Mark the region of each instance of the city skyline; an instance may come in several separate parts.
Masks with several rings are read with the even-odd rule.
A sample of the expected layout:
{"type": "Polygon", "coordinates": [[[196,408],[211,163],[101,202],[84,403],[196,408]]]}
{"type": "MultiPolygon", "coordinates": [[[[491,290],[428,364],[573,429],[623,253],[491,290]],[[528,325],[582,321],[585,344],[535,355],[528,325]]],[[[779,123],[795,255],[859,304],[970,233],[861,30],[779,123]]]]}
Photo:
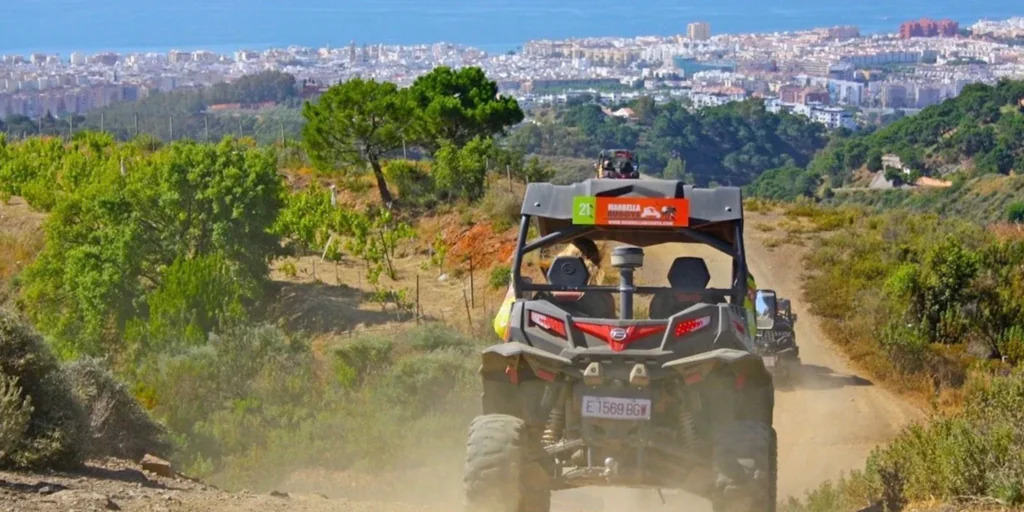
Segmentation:
{"type": "MultiPolygon", "coordinates": [[[[843,23],[817,25],[798,29],[756,32],[716,32],[713,24],[698,18],[683,25],[677,34],[654,34],[624,35],[610,34],[575,37],[530,39],[514,42],[477,45],[462,43],[452,40],[439,40],[414,43],[398,43],[383,41],[361,41],[353,39],[336,42],[327,41],[317,45],[281,42],[198,44],[162,46],[67,48],[32,48],[0,49],[0,56],[41,54],[49,56],[58,56],[64,61],[69,61],[73,53],[92,55],[113,53],[121,55],[144,54],[165,54],[173,51],[196,52],[210,52],[229,57],[239,51],[253,51],[262,52],[275,49],[302,48],[318,49],[347,47],[353,42],[362,45],[401,47],[415,47],[445,44],[484,51],[490,54],[500,54],[512,51],[521,51],[524,45],[532,41],[565,40],[632,39],[650,37],[692,36],[692,30],[702,24],[708,32],[708,38],[720,35],[767,35],[788,34],[848,26],[843,23]]],[[[860,35],[865,37],[900,34],[902,28],[901,21],[886,20],[887,29],[871,31],[866,31],[857,26],[860,35]]],[[[1001,20],[987,20],[981,17],[976,23],[1001,20]]],[[[908,19],[902,23],[915,22],[919,19],[908,19]]],[[[932,19],[924,15],[921,19],[932,19]]]]}
{"type": "Polygon", "coordinates": [[[279,71],[322,87],[358,76],[408,86],[415,78],[437,66],[480,66],[503,93],[516,97],[526,108],[565,101],[566,91],[605,91],[613,102],[649,95],[660,101],[685,97],[697,109],[758,96],[766,99],[769,108],[791,110],[834,127],[853,127],[853,114],[864,109],[919,109],[954,96],[969,82],[993,82],[1002,77],[1024,77],[1024,47],[1002,43],[1003,38],[1024,38],[1024,17],[994,22],[977,22],[969,27],[983,38],[964,38],[955,21],[906,19],[900,32],[864,37],[857,26],[832,26],[793,32],[734,34],[717,34],[713,24],[694,20],[684,27],[687,33],[668,36],[610,37],[530,40],[515,54],[491,54],[470,46],[442,43],[411,46],[355,43],[321,48],[296,46],[258,51],[238,48],[228,55],[207,50],[136,54],[75,52],[66,59],[44,54],[0,56],[0,116],[79,115],[118,103],[138,101],[153,93],[205,87],[263,71],[279,71]]]}

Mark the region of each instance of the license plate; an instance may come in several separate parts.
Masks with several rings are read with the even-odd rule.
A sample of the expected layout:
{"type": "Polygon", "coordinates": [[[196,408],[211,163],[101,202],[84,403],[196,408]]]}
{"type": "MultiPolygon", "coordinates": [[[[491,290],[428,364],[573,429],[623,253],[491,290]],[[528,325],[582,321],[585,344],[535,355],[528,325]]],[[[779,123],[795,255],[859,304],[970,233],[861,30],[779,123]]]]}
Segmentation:
{"type": "Polygon", "coordinates": [[[651,401],[647,399],[639,399],[604,397],[584,396],[582,403],[582,416],[591,418],[633,420],[645,420],[650,419],[651,409],[651,401]]]}
{"type": "Polygon", "coordinates": [[[777,359],[773,356],[766,356],[768,357],[763,357],[763,362],[766,367],[770,367],[775,366],[776,360],[777,359]]]}

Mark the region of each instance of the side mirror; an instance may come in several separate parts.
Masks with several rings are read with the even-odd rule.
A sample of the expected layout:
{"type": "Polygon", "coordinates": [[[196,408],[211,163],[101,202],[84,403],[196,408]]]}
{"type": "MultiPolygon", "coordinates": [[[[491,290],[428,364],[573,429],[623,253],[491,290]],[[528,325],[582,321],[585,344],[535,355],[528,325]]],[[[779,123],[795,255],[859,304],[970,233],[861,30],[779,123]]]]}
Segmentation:
{"type": "Polygon", "coordinates": [[[773,329],[777,316],[777,296],[774,290],[757,290],[755,299],[756,325],[758,330],[769,330],[773,329]]]}

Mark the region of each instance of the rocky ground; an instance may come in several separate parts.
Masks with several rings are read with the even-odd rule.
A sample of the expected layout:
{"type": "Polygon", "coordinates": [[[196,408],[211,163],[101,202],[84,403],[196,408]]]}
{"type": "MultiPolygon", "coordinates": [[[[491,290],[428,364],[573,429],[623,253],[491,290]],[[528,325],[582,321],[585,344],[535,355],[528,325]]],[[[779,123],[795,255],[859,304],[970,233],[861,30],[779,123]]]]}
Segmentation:
{"type": "MultiPolygon", "coordinates": [[[[21,473],[0,472],[0,511],[60,511],[64,512],[109,511],[184,512],[215,511],[219,512],[282,511],[324,512],[329,511],[380,512],[394,509],[383,503],[351,502],[316,494],[298,495],[281,492],[258,494],[245,491],[230,493],[180,475],[159,471],[167,476],[144,470],[142,465],[128,461],[109,460],[89,462],[82,470],[67,472],[21,473]]],[[[416,507],[403,507],[402,512],[417,512],[416,507]]]]}

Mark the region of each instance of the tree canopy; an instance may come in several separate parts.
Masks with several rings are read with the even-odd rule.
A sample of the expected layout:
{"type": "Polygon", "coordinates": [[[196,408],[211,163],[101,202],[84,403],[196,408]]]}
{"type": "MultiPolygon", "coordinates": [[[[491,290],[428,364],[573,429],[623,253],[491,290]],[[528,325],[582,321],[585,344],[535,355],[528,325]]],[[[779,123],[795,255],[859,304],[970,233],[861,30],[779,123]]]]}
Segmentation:
{"type": "Polygon", "coordinates": [[[488,79],[480,67],[467,67],[456,70],[441,66],[418,78],[409,90],[412,100],[420,111],[416,134],[418,143],[431,151],[438,149],[445,140],[461,148],[476,137],[490,137],[504,132],[506,128],[520,123],[525,117],[515,98],[499,96],[497,84],[488,79]]]}
{"type": "Polygon", "coordinates": [[[382,162],[387,155],[402,146],[403,140],[414,120],[415,111],[407,95],[391,83],[356,78],[332,87],[314,103],[307,103],[302,111],[306,121],[302,134],[304,146],[311,160],[322,170],[337,170],[345,167],[369,164],[376,179],[379,193],[385,204],[393,203],[393,197],[388,187],[383,171],[382,162]]]}

